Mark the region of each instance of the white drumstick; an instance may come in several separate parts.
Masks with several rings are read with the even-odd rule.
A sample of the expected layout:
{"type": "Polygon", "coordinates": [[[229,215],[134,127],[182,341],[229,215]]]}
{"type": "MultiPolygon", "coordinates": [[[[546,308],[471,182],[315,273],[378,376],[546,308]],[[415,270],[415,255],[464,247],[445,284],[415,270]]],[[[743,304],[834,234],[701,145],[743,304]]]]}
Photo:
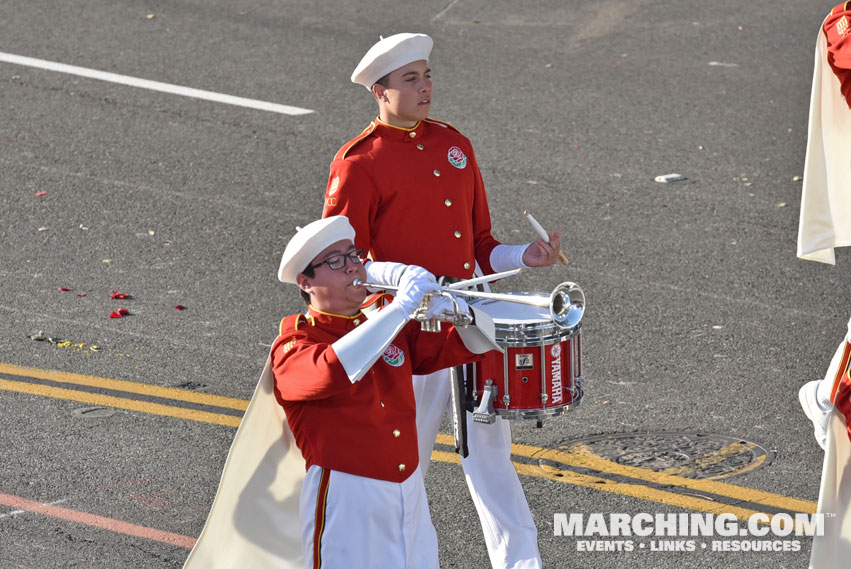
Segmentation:
{"type": "MultiPolygon", "coordinates": [[[[537,221],[528,211],[529,210],[524,210],[523,214],[526,216],[533,228],[537,233],[546,243],[550,243],[549,235],[545,230],[537,221]]],[[[563,265],[567,266],[568,262],[567,258],[559,248],[558,254],[559,258],[563,265]]]]}
{"type": "Polygon", "coordinates": [[[446,288],[453,290],[463,289],[475,286],[482,283],[493,281],[516,275],[524,270],[521,268],[511,270],[466,280],[460,281],[451,284],[446,288]]]}

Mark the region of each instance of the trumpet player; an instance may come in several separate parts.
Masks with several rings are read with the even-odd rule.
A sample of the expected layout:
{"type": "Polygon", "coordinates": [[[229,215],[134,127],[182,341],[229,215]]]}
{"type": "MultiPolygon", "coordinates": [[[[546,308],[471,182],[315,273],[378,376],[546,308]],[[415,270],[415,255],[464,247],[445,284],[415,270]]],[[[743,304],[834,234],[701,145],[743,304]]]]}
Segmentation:
{"type": "MultiPolygon", "coordinates": [[[[366,88],[378,105],[378,115],[360,135],[343,145],[331,163],[323,216],[346,215],[356,230],[355,246],[367,250],[375,261],[398,261],[415,264],[450,280],[471,278],[478,265],[482,275],[524,267],[553,265],[558,259],[560,232],[548,232],[548,238],[521,245],[506,245],[494,240],[484,184],[470,140],[449,124],[429,118],[434,89],[429,59],[434,41],[428,35],[403,33],[383,38],[369,49],[353,72],[351,81],[366,88]]],[[[536,528],[511,458],[511,436],[508,422],[499,417],[492,426],[473,422],[467,413],[469,456],[461,459],[468,486],[480,519],[493,569],[537,569],[541,567],[536,528]]],[[[420,467],[425,474],[441,421],[450,403],[449,371],[445,370],[429,376],[414,377],[417,406],[417,423],[420,435],[420,467]]],[[[381,263],[373,263],[369,270],[370,282],[397,285],[398,271],[385,269],[381,263]]]]}
{"type": "MultiPolygon", "coordinates": [[[[492,349],[492,338],[474,325],[462,328],[447,326],[439,333],[420,332],[420,325],[408,321],[428,295],[440,289],[431,274],[416,266],[404,267],[394,302],[366,319],[360,308],[368,291],[355,286],[355,279],[366,279],[366,272],[354,243],[355,232],[345,217],[335,216],[308,224],[291,239],[283,256],[278,275],[283,282],[297,284],[308,304],[307,313],[284,317],[270,354],[275,380],[275,394],[285,411],[297,445],[305,460],[306,474],[300,500],[302,547],[307,567],[374,568],[394,567],[433,569],[438,567],[436,533],[431,523],[419,461],[412,376],[479,359],[477,353],[492,349]]],[[[475,310],[474,320],[487,320],[488,316],[475,310]]]]}

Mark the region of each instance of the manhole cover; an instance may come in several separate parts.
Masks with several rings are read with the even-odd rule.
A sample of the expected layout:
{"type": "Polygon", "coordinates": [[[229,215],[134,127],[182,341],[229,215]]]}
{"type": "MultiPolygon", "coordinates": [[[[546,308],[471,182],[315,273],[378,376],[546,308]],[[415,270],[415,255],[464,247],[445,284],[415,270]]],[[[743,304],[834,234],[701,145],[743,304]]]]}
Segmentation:
{"type": "Polygon", "coordinates": [[[558,448],[565,452],[594,455],[623,465],[648,469],[662,473],[695,479],[720,479],[743,474],[771,463],[775,454],[756,443],[724,435],[690,432],[640,432],[602,435],[564,441],[558,448]]]}

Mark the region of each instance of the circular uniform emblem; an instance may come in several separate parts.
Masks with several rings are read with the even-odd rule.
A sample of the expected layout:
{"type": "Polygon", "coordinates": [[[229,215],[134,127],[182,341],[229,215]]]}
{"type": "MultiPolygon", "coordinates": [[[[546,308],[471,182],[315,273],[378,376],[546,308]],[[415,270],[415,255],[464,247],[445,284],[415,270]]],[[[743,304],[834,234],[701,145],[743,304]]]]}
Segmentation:
{"type": "Polygon", "coordinates": [[[558,358],[561,354],[561,344],[556,344],[552,346],[551,350],[551,354],[553,358],[558,358]]]}
{"type": "Polygon", "coordinates": [[[449,149],[448,154],[448,161],[455,167],[459,169],[464,169],[467,164],[467,158],[463,151],[457,146],[454,146],[449,149]]]}
{"type": "Polygon", "coordinates": [[[393,367],[400,367],[404,362],[404,352],[394,345],[390,344],[385,351],[383,355],[383,360],[393,367]]]}

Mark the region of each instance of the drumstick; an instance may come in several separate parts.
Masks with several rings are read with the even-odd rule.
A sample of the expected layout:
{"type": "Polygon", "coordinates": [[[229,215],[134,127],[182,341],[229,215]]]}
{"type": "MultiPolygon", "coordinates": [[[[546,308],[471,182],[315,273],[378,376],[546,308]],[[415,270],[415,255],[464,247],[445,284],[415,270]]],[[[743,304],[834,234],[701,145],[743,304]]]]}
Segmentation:
{"type": "MultiPolygon", "coordinates": [[[[523,214],[525,215],[530,223],[534,229],[543,240],[548,243],[550,242],[549,237],[547,233],[544,229],[537,221],[528,211],[529,210],[524,210],[523,214]]],[[[558,254],[559,258],[563,265],[568,266],[568,261],[566,257],[559,248],[558,254]]]]}
{"type": "Polygon", "coordinates": [[[521,268],[511,270],[492,274],[461,281],[450,284],[447,288],[453,290],[468,288],[479,284],[496,280],[516,275],[524,270],[521,268]]]}

